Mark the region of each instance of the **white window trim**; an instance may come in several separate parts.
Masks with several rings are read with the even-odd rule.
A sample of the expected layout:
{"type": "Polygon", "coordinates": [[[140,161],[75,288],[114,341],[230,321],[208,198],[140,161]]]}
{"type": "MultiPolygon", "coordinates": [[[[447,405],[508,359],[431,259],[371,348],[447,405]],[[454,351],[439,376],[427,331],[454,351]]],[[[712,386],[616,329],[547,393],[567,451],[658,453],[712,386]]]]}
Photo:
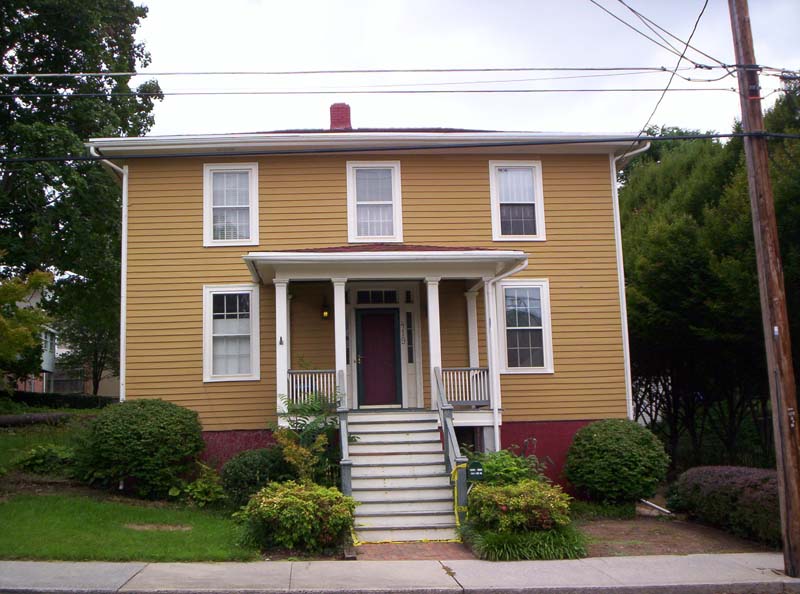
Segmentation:
{"type": "Polygon", "coordinates": [[[554,373],[549,283],[549,279],[508,279],[497,284],[497,318],[499,322],[498,327],[498,343],[500,347],[500,374],[550,374],[554,373]],[[508,361],[505,302],[505,289],[510,287],[523,288],[539,288],[541,297],[544,362],[544,367],[508,367],[508,361]]]}
{"type": "Polygon", "coordinates": [[[348,242],[353,243],[375,243],[403,242],[401,180],[400,161],[349,161],[346,163],[347,169],[347,195],[348,217],[348,242]],[[393,225],[394,234],[390,236],[359,236],[357,226],[356,185],[355,168],[389,168],[393,169],[392,178],[392,191],[393,225]]]}
{"type": "Polygon", "coordinates": [[[246,246],[259,244],[259,221],[258,208],[259,204],[258,193],[259,178],[258,163],[211,163],[203,165],[203,195],[204,199],[203,240],[204,247],[225,246],[246,246]],[[249,175],[249,222],[250,238],[233,240],[214,240],[213,235],[213,186],[212,179],[213,173],[224,171],[247,171],[249,175]]]}
{"type": "Polygon", "coordinates": [[[203,285],[203,382],[248,381],[260,380],[260,337],[259,312],[260,308],[259,285],[254,283],[246,284],[216,285],[203,285]],[[232,293],[250,293],[250,299],[251,373],[238,375],[213,375],[213,294],[230,294],[232,293]]]}
{"type": "Polygon", "coordinates": [[[532,161],[502,160],[504,161],[490,160],[489,164],[491,211],[493,241],[546,241],[542,175],[542,168],[541,161],[536,160],[532,161]],[[500,205],[497,178],[497,169],[502,167],[532,167],[534,179],[534,200],[537,235],[501,235],[500,205]]]}

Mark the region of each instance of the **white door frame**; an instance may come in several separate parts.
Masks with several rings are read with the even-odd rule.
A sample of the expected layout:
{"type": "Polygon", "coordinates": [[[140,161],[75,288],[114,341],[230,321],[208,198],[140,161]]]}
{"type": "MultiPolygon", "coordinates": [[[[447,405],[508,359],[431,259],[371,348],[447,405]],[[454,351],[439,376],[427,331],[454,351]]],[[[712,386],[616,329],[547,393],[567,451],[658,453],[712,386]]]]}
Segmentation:
{"type": "Polygon", "coordinates": [[[419,282],[397,281],[349,281],[346,288],[348,296],[346,310],[349,337],[348,382],[348,398],[351,409],[358,409],[358,374],[354,362],[357,355],[355,309],[363,309],[398,308],[400,319],[400,344],[402,408],[424,408],[424,397],[422,391],[421,327],[419,297],[419,282]],[[406,312],[411,312],[414,325],[413,329],[416,389],[416,402],[409,402],[408,377],[408,352],[406,341],[406,312]],[[357,304],[357,290],[372,290],[397,290],[398,300],[397,304],[357,304]],[[411,303],[406,303],[406,291],[411,291],[411,303]]]}

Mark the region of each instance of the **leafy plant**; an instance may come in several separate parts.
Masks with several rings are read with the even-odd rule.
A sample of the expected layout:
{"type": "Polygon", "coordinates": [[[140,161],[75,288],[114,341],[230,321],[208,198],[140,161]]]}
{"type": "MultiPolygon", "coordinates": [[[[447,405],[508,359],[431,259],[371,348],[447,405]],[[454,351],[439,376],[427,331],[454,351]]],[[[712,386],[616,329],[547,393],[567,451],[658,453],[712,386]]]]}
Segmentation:
{"type": "Polygon", "coordinates": [[[284,457],[295,470],[300,480],[310,480],[323,485],[334,485],[338,483],[338,463],[341,457],[337,439],[338,425],[338,417],[336,413],[336,402],[325,395],[316,392],[307,395],[302,402],[293,402],[285,400],[286,412],[281,415],[287,426],[273,427],[273,435],[282,448],[284,457]]]}
{"type": "Polygon", "coordinates": [[[555,529],[525,532],[497,532],[489,530],[478,530],[469,525],[462,527],[461,533],[464,540],[479,558],[492,561],[543,560],[578,559],[587,556],[586,537],[570,523],[555,529]]]}
{"type": "Polygon", "coordinates": [[[468,459],[479,462],[483,465],[483,483],[495,485],[513,484],[526,479],[545,481],[547,480],[544,474],[546,464],[533,455],[516,454],[508,450],[500,450],[495,452],[475,453],[468,453],[468,459]]]}
{"type": "Polygon", "coordinates": [[[107,487],[116,487],[120,481],[131,482],[130,486],[139,496],[154,498],[166,496],[169,490],[191,471],[196,456],[204,447],[199,420],[196,412],[162,400],[153,399],[130,401],[104,408],[92,422],[85,438],[78,444],[77,457],[78,476],[91,483],[107,487]]]}
{"type": "Polygon", "coordinates": [[[775,470],[743,467],[707,466],[693,468],[683,473],[669,489],[668,504],[672,510],[686,513],[690,517],[726,530],[743,537],[756,540],[772,546],[779,546],[781,542],[781,533],[777,475],[775,470]]]}
{"type": "Polygon", "coordinates": [[[652,496],[661,482],[665,479],[669,461],[662,444],[651,431],[632,421],[624,419],[609,419],[589,424],[578,431],[569,450],[565,467],[565,476],[579,491],[593,501],[608,503],[625,503],[652,496]]]}
{"type": "Polygon", "coordinates": [[[169,493],[170,497],[178,497],[182,496],[192,505],[199,507],[211,506],[219,504],[226,500],[226,495],[221,482],[219,474],[211,467],[198,461],[197,465],[199,472],[198,476],[192,482],[170,488],[169,493]]]}
{"type": "Polygon", "coordinates": [[[277,547],[315,552],[339,545],[351,532],[354,522],[355,500],[340,493],[337,489],[313,484],[289,481],[284,483],[271,483],[253,495],[245,507],[233,517],[245,523],[248,539],[263,549],[277,547]]]}
{"type": "Polygon", "coordinates": [[[478,484],[471,489],[468,496],[468,516],[470,521],[476,528],[502,532],[536,530],[546,530],[569,523],[569,503],[570,497],[561,490],[560,486],[530,479],[526,479],[517,483],[509,485],[500,485],[478,484]]]}
{"type": "Polygon", "coordinates": [[[245,505],[251,496],[271,481],[284,481],[297,478],[296,473],[284,458],[282,448],[278,445],[265,448],[244,451],[230,459],[223,467],[221,473],[222,486],[231,504],[238,508],[245,505]]]}
{"type": "Polygon", "coordinates": [[[19,457],[14,462],[14,466],[23,471],[41,475],[67,475],[71,472],[75,457],[75,450],[67,446],[52,444],[42,444],[33,447],[19,457]]]}

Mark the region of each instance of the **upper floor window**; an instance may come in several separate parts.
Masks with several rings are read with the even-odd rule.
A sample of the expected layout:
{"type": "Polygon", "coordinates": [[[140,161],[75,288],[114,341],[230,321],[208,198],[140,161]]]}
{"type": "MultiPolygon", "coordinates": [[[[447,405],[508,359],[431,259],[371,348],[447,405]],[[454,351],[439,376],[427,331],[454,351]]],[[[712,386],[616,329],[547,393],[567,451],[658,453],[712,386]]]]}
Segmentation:
{"type": "Polygon", "coordinates": [[[258,285],[211,285],[204,287],[203,307],[204,349],[204,381],[258,380],[260,376],[259,366],[258,285]]]}
{"type": "Polygon", "coordinates": [[[233,245],[258,245],[258,163],[253,163],[204,164],[204,246],[233,245]]]}
{"type": "Polygon", "coordinates": [[[402,242],[402,219],[400,165],[399,161],[378,161],[374,162],[347,162],[348,234],[350,242],[402,242]]]}
{"type": "Polygon", "coordinates": [[[502,353],[502,373],[553,373],[552,343],[550,321],[549,292],[549,284],[547,280],[512,279],[501,282],[498,287],[498,317],[501,322],[499,326],[502,332],[499,343],[503,346],[502,353]]]}
{"type": "Polygon", "coordinates": [[[490,161],[490,194],[491,198],[493,239],[497,241],[545,240],[545,233],[541,165],[540,161],[490,161]]]}

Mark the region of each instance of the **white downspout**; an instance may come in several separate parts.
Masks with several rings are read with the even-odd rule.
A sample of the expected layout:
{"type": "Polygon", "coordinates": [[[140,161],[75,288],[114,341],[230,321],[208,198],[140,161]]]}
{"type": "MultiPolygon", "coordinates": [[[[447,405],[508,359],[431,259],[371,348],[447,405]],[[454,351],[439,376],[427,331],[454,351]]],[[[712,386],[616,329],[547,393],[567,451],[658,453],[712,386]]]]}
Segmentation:
{"type": "Polygon", "coordinates": [[[492,409],[494,444],[496,452],[500,450],[500,417],[501,395],[501,385],[497,362],[498,349],[495,322],[497,311],[494,288],[496,283],[526,268],[528,264],[527,257],[523,262],[509,270],[487,279],[482,280],[471,287],[468,291],[476,291],[484,286],[484,299],[486,322],[489,329],[487,340],[487,362],[492,383],[492,409]]]}
{"type": "Polygon", "coordinates": [[[621,222],[616,175],[617,171],[616,165],[621,159],[625,159],[623,166],[635,156],[649,149],[651,144],[647,141],[644,145],[635,150],[616,156],[609,154],[612,195],[612,201],[618,281],[623,349],[626,396],[626,411],[628,419],[633,419],[634,413],[633,407],[632,380],[629,339],[625,280],[621,230],[621,222]]]}
{"type": "MultiPolygon", "coordinates": [[[[120,295],[120,322],[119,371],[119,402],[124,402],[126,398],[126,333],[127,277],[127,252],[128,230],[128,189],[129,171],[127,165],[121,167],[108,160],[100,158],[100,162],[118,174],[121,178],[122,189],[121,246],[121,253],[120,270],[121,274],[120,295]]],[[[89,145],[89,153],[95,157],[101,157],[94,146],[89,145]]]]}

